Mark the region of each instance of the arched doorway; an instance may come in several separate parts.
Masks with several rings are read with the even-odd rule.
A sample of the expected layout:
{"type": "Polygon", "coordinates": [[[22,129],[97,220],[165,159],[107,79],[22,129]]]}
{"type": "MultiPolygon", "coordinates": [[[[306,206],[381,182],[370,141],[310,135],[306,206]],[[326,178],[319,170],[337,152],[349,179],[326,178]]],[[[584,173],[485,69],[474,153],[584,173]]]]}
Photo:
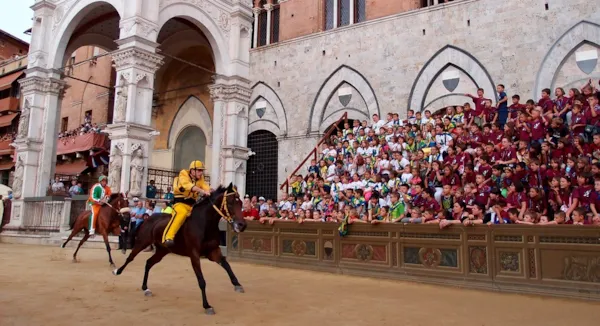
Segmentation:
{"type": "Polygon", "coordinates": [[[268,199],[277,200],[278,152],[278,142],[275,135],[269,131],[263,130],[258,130],[249,134],[247,145],[255,154],[249,158],[247,163],[246,186],[246,193],[252,196],[263,196],[268,199]]]}
{"type": "Polygon", "coordinates": [[[205,162],[206,155],[205,150],[207,143],[206,137],[203,131],[197,126],[188,126],[179,135],[175,144],[174,159],[174,167],[176,171],[188,168],[191,161],[198,160],[205,162]]]}

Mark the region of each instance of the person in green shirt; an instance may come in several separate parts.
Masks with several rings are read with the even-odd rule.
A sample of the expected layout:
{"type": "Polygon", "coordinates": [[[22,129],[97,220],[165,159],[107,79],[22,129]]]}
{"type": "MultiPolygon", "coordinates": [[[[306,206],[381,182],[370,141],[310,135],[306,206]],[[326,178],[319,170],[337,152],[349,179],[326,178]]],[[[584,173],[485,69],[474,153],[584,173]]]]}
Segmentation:
{"type": "Polygon", "coordinates": [[[398,222],[403,218],[405,217],[405,212],[406,208],[404,202],[400,200],[400,196],[397,192],[393,192],[390,197],[391,197],[391,204],[389,213],[390,221],[390,222],[395,223],[393,222],[398,222]]]}

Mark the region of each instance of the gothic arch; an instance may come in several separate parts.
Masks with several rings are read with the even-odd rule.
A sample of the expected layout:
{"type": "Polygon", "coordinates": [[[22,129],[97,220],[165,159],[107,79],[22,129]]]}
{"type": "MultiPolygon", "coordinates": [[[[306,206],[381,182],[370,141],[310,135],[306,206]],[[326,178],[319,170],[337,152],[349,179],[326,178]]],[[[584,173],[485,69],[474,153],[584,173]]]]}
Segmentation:
{"type": "Polygon", "coordinates": [[[248,134],[260,129],[267,128],[264,130],[272,130],[274,124],[278,130],[277,136],[283,136],[287,135],[287,117],[285,109],[278,94],[269,86],[261,81],[255,84],[252,88],[252,94],[250,100],[250,109],[252,109],[258,100],[263,99],[269,103],[273,108],[277,116],[277,121],[266,120],[260,119],[261,120],[250,121],[248,134]]]}
{"type": "MultiPolygon", "coordinates": [[[[111,5],[117,12],[119,17],[123,18],[123,10],[122,5],[123,1],[119,0],[80,0],[78,1],[67,1],[57,5],[54,13],[53,24],[49,32],[53,36],[46,35],[51,38],[48,54],[48,68],[57,68],[62,67],[68,44],[73,33],[81,21],[91,12],[100,5],[105,4],[111,5]]],[[[98,44],[102,47],[106,47],[105,41],[103,44],[98,44]]]]}
{"type": "Polygon", "coordinates": [[[189,162],[196,160],[206,162],[206,145],[208,144],[206,134],[202,129],[195,125],[187,125],[178,133],[173,149],[173,168],[177,171],[188,167],[189,162]]]}
{"type": "Polygon", "coordinates": [[[190,3],[176,2],[163,6],[162,0],[158,20],[158,30],[160,31],[165,24],[172,18],[181,17],[195,24],[207,38],[211,46],[213,53],[216,70],[217,73],[224,75],[230,75],[233,71],[229,71],[230,65],[229,50],[228,46],[229,42],[228,32],[232,27],[228,19],[220,20],[226,13],[222,11],[214,4],[208,1],[202,2],[207,6],[204,10],[190,3]],[[218,23],[210,16],[220,15],[218,23]]]}
{"type": "Polygon", "coordinates": [[[408,101],[408,108],[417,111],[421,111],[425,105],[426,97],[432,84],[441,73],[450,65],[462,70],[477,86],[484,89],[487,98],[494,94],[493,98],[496,99],[495,85],[490,75],[486,69],[473,55],[466,51],[452,45],[447,45],[435,53],[425,64],[415,79],[411,91],[408,101]]]}
{"type": "Polygon", "coordinates": [[[583,20],[570,28],[560,37],[556,41],[551,47],[545,56],[539,69],[536,78],[535,86],[533,92],[533,98],[539,97],[543,88],[555,88],[556,74],[561,69],[564,64],[566,59],[581,45],[586,43],[595,45],[600,47],[600,25],[595,23],[583,20]],[[551,81],[550,85],[547,81],[551,81]]]}
{"type": "Polygon", "coordinates": [[[173,148],[180,133],[185,129],[191,126],[195,126],[201,129],[205,136],[208,144],[212,144],[212,136],[213,134],[211,118],[208,111],[203,103],[196,96],[190,96],[180,107],[171,124],[169,131],[167,146],[170,150],[173,148]]]}
{"type": "Polygon", "coordinates": [[[358,91],[366,104],[368,112],[363,113],[369,117],[376,113],[379,114],[379,107],[377,98],[373,89],[365,77],[356,70],[345,65],[339,67],[327,77],[317,93],[311,109],[309,118],[310,124],[308,129],[308,133],[319,131],[323,120],[325,111],[327,104],[334,94],[338,87],[344,83],[348,83],[358,91]]]}

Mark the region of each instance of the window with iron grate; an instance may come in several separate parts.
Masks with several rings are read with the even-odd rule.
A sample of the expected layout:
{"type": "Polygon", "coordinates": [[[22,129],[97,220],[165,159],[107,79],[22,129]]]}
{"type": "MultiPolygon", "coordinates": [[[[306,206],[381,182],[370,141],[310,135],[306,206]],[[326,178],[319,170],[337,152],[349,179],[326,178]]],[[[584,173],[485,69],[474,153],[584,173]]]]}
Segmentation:
{"type": "Polygon", "coordinates": [[[277,200],[278,172],[278,143],[275,135],[269,131],[263,130],[258,130],[248,135],[247,145],[255,154],[250,157],[247,163],[246,182],[246,193],[252,196],[263,196],[268,199],[277,200]]]}
{"type": "Polygon", "coordinates": [[[355,12],[354,19],[355,23],[358,23],[366,21],[366,0],[354,0],[355,2],[355,8],[354,6],[355,12]]]}
{"type": "Polygon", "coordinates": [[[338,20],[339,22],[339,26],[346,26],[350,24],[350,1],[352,0],[339,0],[339,15],[340,15],[338,20]]]}
{"type": "Polygon", "coordinates": [[[262,46],[266,45],[267,37],[268,26],[267,25],[267,12],[264,10],[260,12],[259,17],[259,21],[258,42],[258,46],[262,46]]]}
{"type": "Polygon", "coordinates": [[[328,30],[334,28],[334,1],[338,1],[336,0],[326,0],[324,1],[325,5],[325,30],[328,30]]]}
{"type": "Polygon", "coordinates": [[[271,15],[271,25],[272,23],[271,30],[271,44],[273,43],[277,43],[279,40],[279,35],[280,15],[280,8],[281,7],[277,6],[272,10],[271,15]]]}

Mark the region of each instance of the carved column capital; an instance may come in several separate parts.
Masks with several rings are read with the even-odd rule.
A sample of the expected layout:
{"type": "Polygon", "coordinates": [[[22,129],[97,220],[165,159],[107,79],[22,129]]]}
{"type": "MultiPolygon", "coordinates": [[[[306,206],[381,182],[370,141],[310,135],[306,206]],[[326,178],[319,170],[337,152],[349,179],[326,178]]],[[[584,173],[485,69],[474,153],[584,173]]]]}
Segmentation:
{"type": "Polygon", "coordinates": [[[211,98],[213,102],[218,101],[228,101],[235,100],[246,104],[249,102],[252,91],[248,86],[249,84],[247,80],[236,77],[228,77],[220,76],[216,78],[216,79],[214,84],[209,86],[209,90],[211,98]]]}
{"type": "Polygon", "coordinates": [[[129,68],[137,68],[153,74],[162,66],[164,57],[158,54],[147,51],[139,48],[132,47],[119,50],[112,55],[112,59],[115,64],[115,68],[117,71],[129,68]]]}

